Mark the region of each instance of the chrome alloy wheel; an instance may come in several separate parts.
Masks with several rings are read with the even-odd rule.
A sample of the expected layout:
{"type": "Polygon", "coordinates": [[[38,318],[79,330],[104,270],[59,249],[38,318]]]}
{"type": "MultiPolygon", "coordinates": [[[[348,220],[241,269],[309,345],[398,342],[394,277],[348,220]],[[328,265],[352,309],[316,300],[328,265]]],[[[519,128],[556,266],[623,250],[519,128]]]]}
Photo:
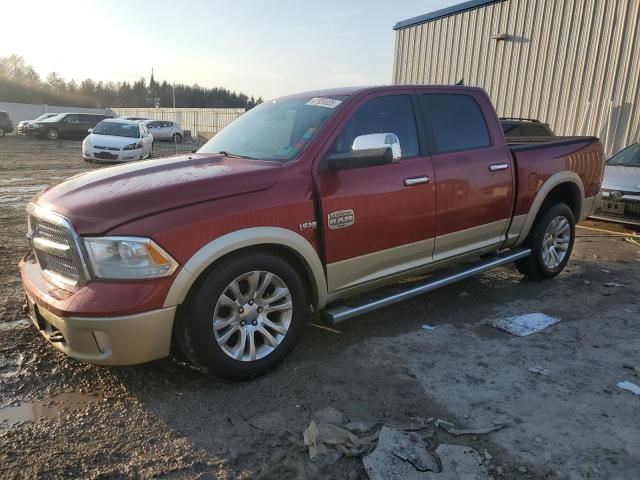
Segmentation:
{"type": "Polygon", "coordinates": [[[545,266],[550,269],[555,269],[563,262],[568,250],[571,238],[571,228],[568,219],[563,216],[556,216],[550,223],[545,232],[542,247],[542,255],[545,266]]]}
{"type": "Polygon", "coordinates": [[[236,360],[247,362],[259,360],[273,352],[284,339],[290,326],[293,312],[293,306],[291,294],[285,283],[275,274],[265,271],[253,271],[242,275],[233,280],[224,290],[216,304],[213,319],[213,329],[216,342],[226,355],[236,360]]]}

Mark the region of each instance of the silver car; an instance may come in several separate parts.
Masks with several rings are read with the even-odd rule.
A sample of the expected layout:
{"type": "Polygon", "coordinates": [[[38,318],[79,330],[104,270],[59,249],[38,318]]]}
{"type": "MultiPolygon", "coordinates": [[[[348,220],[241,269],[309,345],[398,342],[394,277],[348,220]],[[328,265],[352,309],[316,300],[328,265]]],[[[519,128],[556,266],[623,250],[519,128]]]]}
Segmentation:
{"type": "Polygon", "coordinates": [[[153,136],[154,141],[160,140],[171,141],[175,143],[181,143],[184,137],[184,133],[181,127],[176,123],[171,121],[157,120],[149,120],[143,122],[147,127],[153,136]]]}
{"type": "Polygon", "coordinates": [[[612,156],[606,163],[604,177],[602,185],[602,200],[592,216],[593,218],[640,226],[640,142],[631,145],[612,156]]]}

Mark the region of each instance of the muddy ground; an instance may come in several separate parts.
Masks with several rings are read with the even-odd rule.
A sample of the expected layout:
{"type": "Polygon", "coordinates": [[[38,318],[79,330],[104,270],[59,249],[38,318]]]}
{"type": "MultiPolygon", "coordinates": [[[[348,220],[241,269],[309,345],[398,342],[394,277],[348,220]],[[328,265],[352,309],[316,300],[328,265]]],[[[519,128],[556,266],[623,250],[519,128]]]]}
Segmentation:
{"type": "MultiPolygon", "coordinates": [[[[15,263],[26,250],[24,209],[29,197],[51,182],[98,166],[82,162],[79,141],[64,140],[58,143],[11,136],[0,139],[0,304],[0,478],[303,478],[368,478],[360,457],[342,458],[334,464],[310,462],[301,435],[316,412],[329,406],[341,411],[348,420],[417,431],[432,450],[442,443],[468,445],[482,453],[491,475],[499,479],[635,479],[640,471],[640,397],[615,385],[624,379],[640,384],[640,379],[630,367],[640,367],[640,246],[606,233],[581,228],[570,266],[556,279],[539,283],[524,280],[511,266],[341,324],[334,332],[311,325],[300,347],[275,372],[247,383],[226,383],[171,360],[127,368],[96,367],[69,359],[45,343],[21,313],[23,299],[15,263]],[[530,337],[515,337],[489,326],[490,320],[528,312],[543,312],[562,321],[530,337]],[[447,420],[462,428],[507,425],[493,433],[455,436],[435,427],[430,418],[447,420]]],[[[155,148],[156,155],[172,154],[172,145],[155,148]]],[[[588,226],[628,231],[602,222],[588,226]]]]}

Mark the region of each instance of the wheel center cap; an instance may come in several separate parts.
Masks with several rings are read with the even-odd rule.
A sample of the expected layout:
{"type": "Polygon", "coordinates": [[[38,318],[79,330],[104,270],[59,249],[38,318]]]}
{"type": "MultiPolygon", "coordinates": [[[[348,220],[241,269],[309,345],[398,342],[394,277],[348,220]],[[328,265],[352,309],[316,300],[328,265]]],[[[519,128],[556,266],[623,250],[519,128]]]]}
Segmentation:
{"type": "Polygon", "coordinates": [[[247,303],[242,307],[242,313],[240,313],[240,319],[246,322],[251,322],[256,319],[257,319],[259,314],[258,310],[258,306],[254,303],[251,304],[247,303]]]}

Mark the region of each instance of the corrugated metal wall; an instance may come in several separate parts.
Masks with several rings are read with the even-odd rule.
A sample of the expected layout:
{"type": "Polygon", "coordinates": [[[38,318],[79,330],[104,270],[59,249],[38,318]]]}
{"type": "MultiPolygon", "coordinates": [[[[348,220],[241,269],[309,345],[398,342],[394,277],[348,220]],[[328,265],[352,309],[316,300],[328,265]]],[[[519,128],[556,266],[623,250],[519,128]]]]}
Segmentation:
{"type": "Polygon", "coordinates": [[[536,118],[549,123],[558,135],[596,135],[602,139],[608,155],[640,139],[640,0],[502,0],[478,8],[397,30],[393,80],[400,84],[452,84],[464,78],[464,84],[483,87],[488,91],[500,116],[536,118]],[[497,41],[489,37],[506,33],[506,41],[497,41]]]}
{"type": "Polygon", "coordinates": [[[136,108],[111,108],[116,116],[136,116],[176,122],[185,130],[190,130],[192,135],[196,136],[200,134],[214,134],[246,111],[242,108],[136,108]]]}

